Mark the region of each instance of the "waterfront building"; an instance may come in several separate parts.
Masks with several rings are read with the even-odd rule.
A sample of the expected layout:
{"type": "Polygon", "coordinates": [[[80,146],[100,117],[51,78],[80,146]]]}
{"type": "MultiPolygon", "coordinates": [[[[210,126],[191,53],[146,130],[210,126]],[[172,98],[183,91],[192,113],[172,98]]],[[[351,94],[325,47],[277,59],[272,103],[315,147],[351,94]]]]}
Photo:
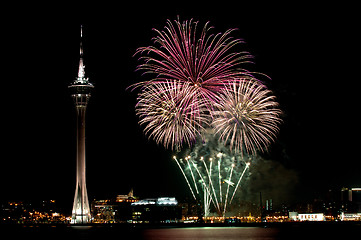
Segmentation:
{"type": "Polygon", "coordinates": [[[297,212],[289,212],[289,219],[292,221],[324,221],[326,220],[324,214],[322,213],[303,213],[301,214],[297,212]]]}
{"type": "Polygon", "coordinates": [[[133,194],[133,188],[127,195],[117,195],[116,199],[96,200],[92,201],[91,206],[91,210],[93,217],[93,223],[126,223],[132,219],[132,209],[131,204],[137,202],[138,198],[133,194]]]}
{"type": "Polygon", "coordinates": [[[178,201],[173,197],[172,198],[168,197],[162,197],[160,198],[153,198],[145,199],[135,202],[131,204],[132,208],[132,216],[131,223],[164,223],[179,222],[182,218],[182,208],[178,205],[178,201]]]}
{"type": "Polygon", "coordinates": [[[346,213],[342,212],[340,216],[340,220],[343,221],[361,221],[361,213],[346,213]]]}
{"type": "Polygon", "coordinates": [[[114,204],[112,204],[112,201],[108,200],[94,200],[91,204],[91,210],[93,217],[92,222],[95,223],[113,223],[117,222],[115,220],[116,208],[114,204]]]}
{"type": "Polygon", "coordinates": [[[323,213],[304,213],[302,214],[298,214],[298,217],[299,221],[325,221],[325,218],[323,213]]]}

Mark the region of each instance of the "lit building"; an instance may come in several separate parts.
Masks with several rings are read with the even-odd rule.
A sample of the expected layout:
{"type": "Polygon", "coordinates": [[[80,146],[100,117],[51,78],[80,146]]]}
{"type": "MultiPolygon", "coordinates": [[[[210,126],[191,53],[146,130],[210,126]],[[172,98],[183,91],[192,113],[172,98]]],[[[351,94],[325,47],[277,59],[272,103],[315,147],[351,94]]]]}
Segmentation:
{"type": "Polygon", "coordinates": [[[89,82],[88,78],[85,77],[85,66],[83,60],[82,33],[82,28],[81,26],[80,56],[78,73],[78,77],[74,81],[69,87],[71,91],[72,97],[74,101],[75,106],[77,115],[77,144],[76,167],[76,186],[73,206],[71,223],[76,224],[85,224],[90,222],[91,218],[88,198],[86,186],[85,147],[85,115],[88,102],[91,95],[91,91],[94,86],[89,82]]]}
{"type": "Polygon", "coordinates": [[[179,203],[178,205],[181,207],[182,211],[182,220],[185,222],[198,222],[203,220],[203,211],[201,203],[192,201],[193,202],[187,202],[179,203]]]}
{"type": "Polygon", "coordinates": [[[289,212],[289,219],[293,221],[325,221],[325,217],[323,213],[306,213],[300,214],[296,212],[289,212]]]}
{"type": "Polygon", "coordinates": [[[94,200],[91,205],[91,207],[93,218],[93,223],[115,223],[115,219],[116,209],[115,205],[109,200],[94,200]]]}
{"type": "Polygon", "coordinates": [[[303,214],[298,214],[298,217],[299,221],[325,221],[325,218],[323,213],[305,213],[303,214]]]}
{"type": "Polygon", "coordinates": [[[131,204],[137,202],[138,200],[138,198],[134,196],[133,189],[131,189],[131,191],[127,194],[129,195],[117,195],[115,203],[116,207],[115,216],[116,222],[120,223],[124,223],[127,222],[132,219],[132,209],[131,204]]]}
{"type": "Polygon", "coordinates": [[[134,196],[134,193],[132,188],[131,191],[126,195],[117,195],[116,200],[116,202],[128,202],[132,203],[137,201],[137,197],[134,196]]]}
{"type": "Polygon", "coordinates": [[[130,221],[132,218],[132,209],[131,204],[137,202],[137,197],[135,197],[133,193],[133,188],[128,195],[117,195],[116,199],[108,200],[110,199],[104,200],[94,200],[91,205],[91,210],[93,217],[93,223],[124,223],[130,221]]]}
{"type": "Polygon", "coordinates": [[[340,216],[340,220],[343,221],[361,221],[361,213],[346,213],[342,212],[340,216]]]}
{"type": "Polygon", "coordinates": [[[361,212],[361,188],[342,188],[341,191],[341,198],[342,208],[343,212],[361,212]]]}
{"type": "Polygon", "coordinates": [[[156,198],[146,199],[135,202],[131,204],[132,208],[132,223],[164,223],[177,222],[181,220],[182,216],[182,210],[180,206],[178,206],[178,202],[175,198],[164,197],[160,198],[156,198]]]}

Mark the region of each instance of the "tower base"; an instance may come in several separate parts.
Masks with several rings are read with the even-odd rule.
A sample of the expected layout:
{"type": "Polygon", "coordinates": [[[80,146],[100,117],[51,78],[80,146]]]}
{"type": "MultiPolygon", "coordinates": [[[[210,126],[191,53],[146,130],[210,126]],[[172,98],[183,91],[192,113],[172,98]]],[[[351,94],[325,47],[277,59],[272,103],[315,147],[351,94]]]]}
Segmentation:
{"type": "Polygon", "coordinates": [[[73,208],[72,213],[71,224],[87,224],[91,222],[91,217],[88,198],[85,184],[84,180],[82,184],[77,184],[77,187],[75,193],[73,208]]]}
{"type": "Polygon", "coordinates": [[[81,215],[73,214],[71,220],[70,224],[87,224],[91,222],[91,219],[90,214],[86,215],[81,215]]]}

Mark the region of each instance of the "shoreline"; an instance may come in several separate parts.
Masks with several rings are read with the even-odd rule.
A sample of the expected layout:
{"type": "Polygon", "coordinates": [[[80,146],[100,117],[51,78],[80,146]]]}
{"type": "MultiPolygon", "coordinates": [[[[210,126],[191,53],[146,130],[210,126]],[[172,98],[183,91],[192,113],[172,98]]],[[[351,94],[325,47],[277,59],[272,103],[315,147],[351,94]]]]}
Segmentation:
{"type": "Polygon", "coordinates": [[[212,227],[262,227],[266,228],[271,227],[275,227],[300,226],[298,227],[307,226],[320,226],[318,227],[327,226],[359,226],[361,229],[361,221],[317,221],[312,222],[310,221],[305,221],[301,222],[271,222],[233,223],[120,223],[102,224],[98,223],[82,224],[53,223],[27,223],[23,224],[13,223],[0,223],[0,228],[7,226],[9,227],[16,226],[26,228],[40,228],[71,227],[88,227],[121,228],[140,228],[138,229],[147,228],[179,228],[212,227]]]}

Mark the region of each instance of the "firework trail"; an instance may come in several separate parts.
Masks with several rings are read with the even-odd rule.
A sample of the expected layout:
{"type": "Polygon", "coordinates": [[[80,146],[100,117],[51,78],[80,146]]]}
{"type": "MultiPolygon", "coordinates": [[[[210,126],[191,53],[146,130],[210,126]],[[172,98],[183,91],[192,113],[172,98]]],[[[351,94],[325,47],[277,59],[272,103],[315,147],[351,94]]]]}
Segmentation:
{"type": "Polygon", "coordinates": [[[217,139],[208,131],[206,135],[206,143],[197,143],[192,150],[186,151],[187,156],[179,159],[175,156],[173,157],[181,171],[187,183],[189,189],[194,199],[200,200],[203,204],[205,218],[209,215],[212,209],[221,216],[226,216],[228,207],[231,203],[241,185],[241,182],[250,166],[251,157],[232,154],[229,149],[222,144],[218,143],[217,139]]]}
{"type": "MultiPolygon", "coordinates": [[[[189,182],[187,177],[186,177],[185,173],[182,168],[180,164],[179,163],[179,162],[175,156],[173,157],[181,171],[184,177],[191,192],[194,199],[196,200],[196,197],[189,182]]],[[[193,180],[195,181],[193,175],[192,173],[193,180]]],[[[198,189],[197,192],[198,194],[198,189]]]]}
{"type": "MultiPolygon", "coordinates": [[[[235,188],[236,189],[238,189],[240,183],[243,178],[244,175],[247,169],[249,168],[250,164],[251,163],[247,162],[245,167],[240,177],[239,178],[239,179],[235,188]]],[[[235,190],[230,200],[230,202],[231,204],[236,193],[236,190],[235,190]]]]}
{"type": "Polygon", "coordinates": [[[230,146],[230,149],[243,154],[244,151],[249,154],[256,154],[257,150],[263,151],[267,150],[271,142],[273,142],[279,129],[278,126],[281,121],[280,116],[281,112],[278,108],[278,104],[275,100],[275,96],[273,96],[271,91],[258,81],[248,79],[247,81],[241,80],[230,85],[223,89],[220,98],[222,99],[215,105],[215,109],[212,113],[214,119],[212,123],[215,133],[219,135],[219,139],[225,144],[230,146]]]}
{"type": "MultiPolygon", "coordinates": [[[[174,158],[186,181],[189,189],[194,199],[203,201],[203,204],[206,218],[210,211],[211,203],[214,210],[220,215],[226,216],[227,208],[227,204],[231,204],[233,199],[237,192],[244,174],[249,167],[249,163],[241,162],[235,162],[230,159],[221,161],[220,159],[192,159],[191,157],[187,157],[184,159],[178,159],[174,155],[174,158]],[[196,194],[195,187],[202,190],[196,194]],[[192,172],[196,172],[195,176],[192,177],[192,172]],[[218,163],[222,167],[218,168],[218,163]],[[235,186],[235,181],[238,184],[235,186]],[[192,187],[191,181],[193,183],[192,187]],[[222,186],[224,186],[222,191],[222,186]]],[[[225,157],[229,159],[229,156],[225,157]]]]}

